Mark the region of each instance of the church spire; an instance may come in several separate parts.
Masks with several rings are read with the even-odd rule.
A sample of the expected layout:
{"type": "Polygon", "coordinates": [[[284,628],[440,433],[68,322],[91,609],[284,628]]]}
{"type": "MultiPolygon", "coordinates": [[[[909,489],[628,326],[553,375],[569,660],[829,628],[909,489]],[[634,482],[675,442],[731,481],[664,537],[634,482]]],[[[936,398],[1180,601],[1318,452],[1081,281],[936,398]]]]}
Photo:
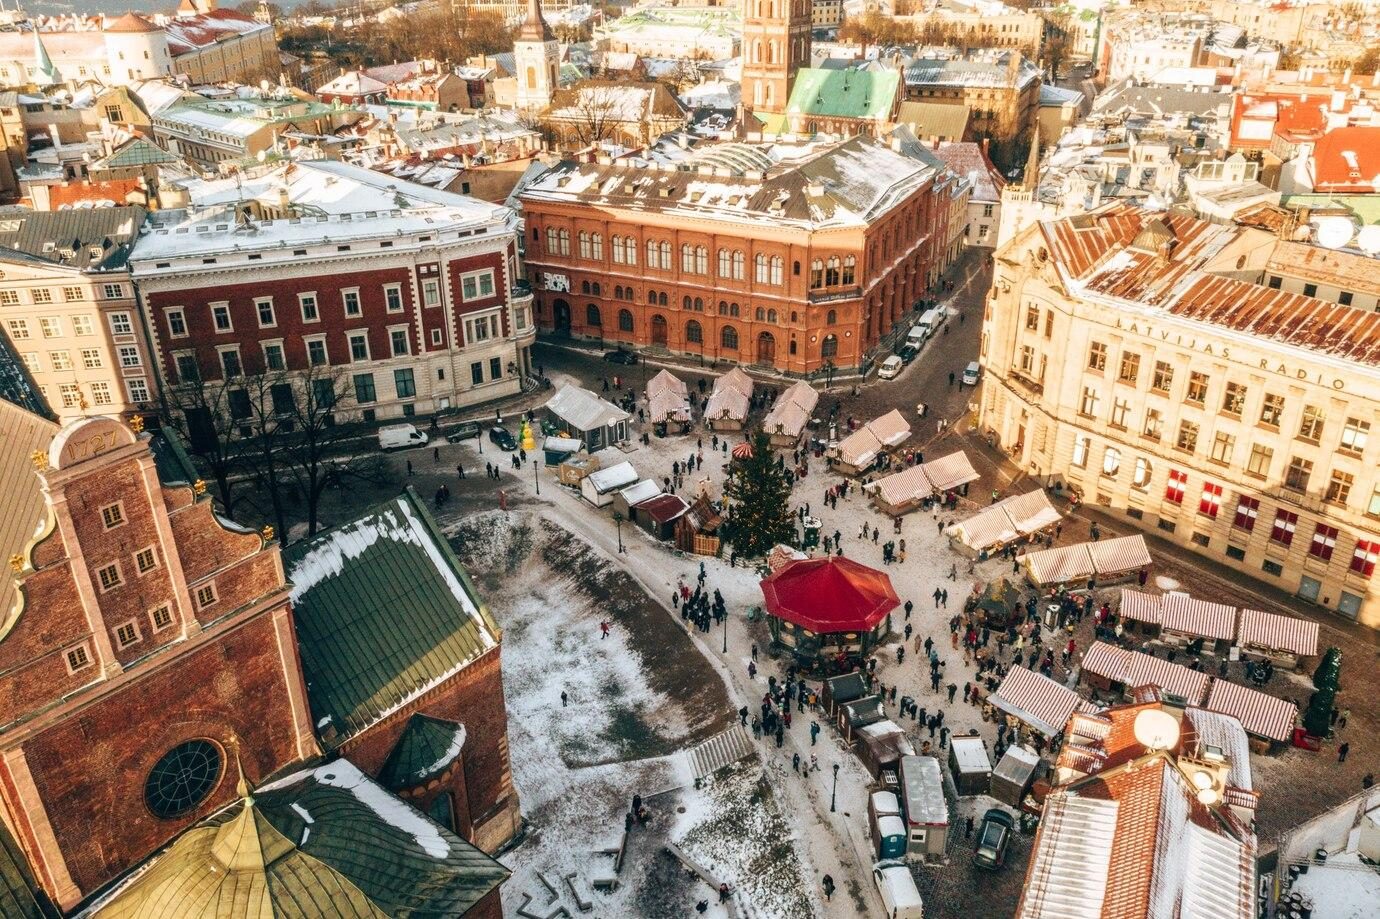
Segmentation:
{"type": "Polygon", "coordinates": [[[34,84],[40,86],[51,86],[61,82],[57,70],[50,57],[42,40],[39,30],[35,26],[34,31],[34,48],[35,70],[34,84]]]}
{"type": "Polygon", "coordinates": [[[542,16],[539,0],[528,0],[526,17],[516,37],[516,41],[524,41],[545,42],[554,41],[555,37],[542,16]]]}
{"type": "Polygon", "coordinates": [[[1038,184],[1039,158],[1039,139],[1038,122],[1032,126],[1032,135],[1027,160],[1021,182],[1022,188],[1034,192],[1038,184]]]}

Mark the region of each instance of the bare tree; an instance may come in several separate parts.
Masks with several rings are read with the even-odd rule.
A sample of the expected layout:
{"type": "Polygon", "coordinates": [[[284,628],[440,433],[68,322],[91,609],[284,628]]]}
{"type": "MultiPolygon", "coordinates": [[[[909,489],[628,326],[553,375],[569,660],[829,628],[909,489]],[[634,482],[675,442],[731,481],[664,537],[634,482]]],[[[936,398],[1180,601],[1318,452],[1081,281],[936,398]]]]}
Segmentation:
{"type": "Polygon", "coordinates": [[[617,126],[623,121],[622,104],[624,97],[617,85],[588,83],[574,87],[565,95],[566,104],[553,103],[553,111],[546,119],[546,127],[557,136],[575,141],[574,146],[585,147],[596,145],[612,137],[617,126]]]}
{"type": "Polygon", "coordinates": [[[179,433],[191,452],[214,480],[223,510],[230,515],[238,499],[232,493],[235,480],[243,465],[242,425],[234,415],[243,411],[238,385],[225,380],[205,381],[199,377],[186,380],[169,389],[165,422],[179,433]]]}

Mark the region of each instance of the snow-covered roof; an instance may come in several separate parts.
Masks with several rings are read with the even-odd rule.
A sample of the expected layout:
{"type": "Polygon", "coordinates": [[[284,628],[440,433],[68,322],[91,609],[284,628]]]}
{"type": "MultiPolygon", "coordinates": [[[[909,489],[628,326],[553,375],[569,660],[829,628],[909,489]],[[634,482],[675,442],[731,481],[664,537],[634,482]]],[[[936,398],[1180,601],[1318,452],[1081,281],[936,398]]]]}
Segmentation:
{"type": "Polygon", "coordinates": [[[342,74],[338,77],[319,87],[316,91],[317,96],[333,95],[344,96],[359,96],[386,93],[388,89],[388,85],[359,70],[354,70],[342,74]]]}
{"type": "Polygon", "coordinates": [[[950,738],[952,755],[960,771],[965,773],[976,772],[990,772],[992,767],[984,742],[980,737],[972,737],[965,736],[950,738]]]}
{"type": "Polygon", "coordinates": [[[662,493],[661,487],[654,479],[644,479],[623,489],[618,493],[630,507],[662,493]]]}
{"type": "Polygon", "coordinates": [[[545,405],[546,409],[560,418],[576,431],[585,432],[609,426],[627,420],[630,416],[627,412],[604,400],[591,391],[568,383],[559,389],[545,405]]]}
{"type": "Polygon", "coordinates": [[[904,756],[899,764],[907,818],[912,824],[935,825],[947,825],[949,816],[947,803],[944,793],[941,767],[937,759],[930,756],[904,756]]]}
{"type": "Polygon", "coordinates": [[[639,475],[631,463],[626,460],[616,465],[591,472],[585,479],[597,493],[604,494],[621,489],[637,481],[639,475]]]}

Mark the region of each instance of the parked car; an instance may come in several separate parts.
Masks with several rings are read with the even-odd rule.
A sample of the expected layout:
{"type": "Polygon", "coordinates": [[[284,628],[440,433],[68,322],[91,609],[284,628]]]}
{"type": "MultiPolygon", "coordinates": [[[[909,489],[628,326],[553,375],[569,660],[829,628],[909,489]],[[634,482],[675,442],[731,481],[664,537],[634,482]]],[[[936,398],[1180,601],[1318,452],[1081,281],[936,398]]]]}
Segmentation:
{"type": "Polygon", "coordinates": [[[962,384],[969,386],[976,386],[980,380],[981,370],[979,363],[976,361],[972,361],[967,365],[962,374],[962,384]]]}
{"type": "Polygon", "coordinates": [[[451,443],[457,443],[465,439],[478,438],[481,433],[479,422],[469,421],[463,422],[446,434],[447,441],[451,443]]]}
{"type": "Polygon", "coordinates": [[[419,431],[411,424],[404,423],[380,427],[377,432],[380,446],[385,451],[425,446],[428,442],[428,436],[424,433],[419,431]]]}
{"type": "Polygon", "coordinates": [[[878,372],[879,379],[887,380],[893,379],[899,375],[906,364],[900,356],[892,355],[881,362],[878,372]]]}
{"type": "Polygon", "coordinates": [[[636,353],[622,349],[609,351],[604,353],[603,360],[610,363],[626,365],[634,365],[639,361],[636,353]]]}
{"type": "Polygon", "coordinates": [[[906,364],[912,362],[919,353],[919,348],[912,344],[908,343],[901,347],[897,354],[906,364]]]}
{"type": "Polygon", "coordinates": [[[490,441],[495,444],[502,450],[506,452],[512,452],[517,450],[518,446],[512,434],[505,427],[495,426],[490,429],[489,434],[490,441]]]}
{"type": "Polygon", "coordinates": [[[887,919],[924,919],[923,901],[909,869],[892,861],[878,863],[874,868],[874,880],[882,899],[887,919]]]}
{"type": "Polygon", "coordinates": [[[1014,820],[1010,814],[998,808],[991,808],[984,814],[978,834],[973,859],[978,866],[991,869],[997,869],[1003,866],[1007,849],[1015,826],[1014,820]]]}

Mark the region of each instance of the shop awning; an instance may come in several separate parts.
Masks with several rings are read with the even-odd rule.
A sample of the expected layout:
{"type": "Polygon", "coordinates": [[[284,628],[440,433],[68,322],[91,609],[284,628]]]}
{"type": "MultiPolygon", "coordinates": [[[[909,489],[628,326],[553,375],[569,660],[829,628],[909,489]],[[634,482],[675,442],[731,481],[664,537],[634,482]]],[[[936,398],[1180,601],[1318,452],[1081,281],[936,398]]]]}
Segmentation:
{"type": "Polygon", "coordinates": [[[1123,588],[1120,593],[1119,614],[1123,619],[1138,621],[1159,625],[1162,617],[1162,596],[1149,594],[1138,590],[1123,588]]]}
{"type": "Polygon", "coordinates": [[[1210,639],[1232,640],[1236,633],[1236,607],[1193,598],[1182,592],[1171,592],[1162,597],[1162,617],[1161,624],[1164,629],[1210,639]]]}
{"type": "Polygon", "coordinates": [[[942,492],[954,489],[977,480],[980,476],[965,453],[961,450],[920,465],[935,490],[942,492]]]}
{"type": "Polygon", "coordinates": [[[1021,720],[1048,736],[1055,736],[1062,732],[1070,716],[1077,711],[1091,712],[1098,710],[1097,706],[1056,681],[1023,667],[1013,667],[997,689],[988,699],[996,708],[1021,720]]]}
{"type": "MultiPolygon", "coordinates": [[[[949,528],[947,532],[972,549],[978,551],[1012,541],[1022,536],[1029,535],[1058,522],[1062,518],[1042,489],[1007,498],[985,508],[966,520],[949,528]]],[[[945,462],[946,458],[936,462],[945,462]]]]}
{"type": "Polygon", "coordinates": [[[1233,683],[1220,679],[1214,681],[1204,707],[1212,711],[1236,717],[1248,733],[1278,741],[1287,740],[1291,735],[1297,715],[1297,708],[1292,702],[1233,683]]]}
{"type": "Polygon", "coordinates": [[[1149,565],[1151,560],[1144,538],[1138,535],[1036,551],[1018,556],[1018,561],[1024,562],[1031,578],[1040,584],[1060,583],[1087,578],[1095,574],[1102,575],[1122,573],[1149,565]]]}
{"type": "Polygon", "coordinates": [[[1079,663],[1083,672],[1094,674],[1124,685],[1128,689],[1151,685],[1184,698],[1188,704],[1200,704],[1208,689],[1209,677],[1205,674],[1153,656],[1121,648],[1099,640],[1089,647],[1079,663]]]}
{"type": "Polygon", "coordinates": [[[1143,536],[1139,534],[1088,543],[1094,569],[1099,574],[1109,574],[1130,571],[1151,565],[1152,560],[1143,536]]]}
{"type": "Polygon", "coordinates": [[[1274,651],[1283,651],[1302,656],[1312,656],[1318,654],[1319,624],[1307,620],[1242,608],[1240,615],[1238,642],[1242,646],[1274,651]]]}

